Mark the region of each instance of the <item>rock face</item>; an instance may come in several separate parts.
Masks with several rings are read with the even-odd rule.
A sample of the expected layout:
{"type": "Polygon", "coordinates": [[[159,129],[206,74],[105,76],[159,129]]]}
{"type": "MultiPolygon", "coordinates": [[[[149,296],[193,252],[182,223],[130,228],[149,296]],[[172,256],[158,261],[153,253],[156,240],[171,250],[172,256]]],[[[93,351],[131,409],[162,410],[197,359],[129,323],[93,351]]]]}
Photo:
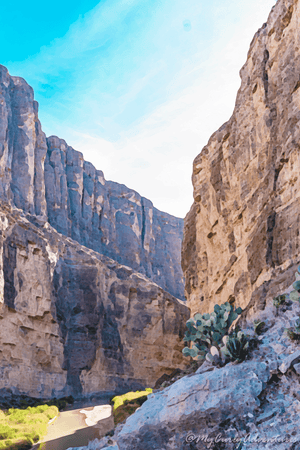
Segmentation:
{"type": "Polygon", "coordinates": [[[37,115],[38,105],[33,98],[33,89],[20,77],[10,77],[6,68],[0,65],[0,175],[1,179],[0,186],[0,197],[31,214],[45,215],[47,210],[45,198],[44,167],[44,162],[47,151],[46,137],[42,131],[37,115]]]}
{"type": "Polygon", "coordinates": [[[82,154],[68,146],[65,141],[52,136],[47,139],[48,150],[45,162],[45,184],[48,218],[51,225],[64,235],[69,236],[86,246],[110,257],[142,273],[168,291],[173,295],[183,299],[183,276],[180,264],[180,254],[183,231],[183,220],[157,210],[149,200],[123,185],[105,180],[102,172],[95,169],[92,164],[84,161],[82,154]]]}
{"type": "Polygon", "coordinates": [[[186,297],[193,313],[211,311],[214,304],[232,300],[243,308],[261,299],[280,273],[299,261],[300,163],[299,159],[300,137],[300,37],[299,33],[300,7],[296,0],[279,0],[271,12],[267,21],[253,38],[246,62],[241,71],[241,83],[232,117],[214,134],[195,160],[193,171],[194,202],[185,220],[184,240],[182,254],[182,264],[186,281],[186,297]]]}
{"type": "Polygon", "coordinates": [[[230,363],[220,368],[205,363],[192,375],[179,380],[169,387],[153,394],[127,421],[116,428],[114,436],[90,443],[87,450],[142,450],[162,449],[166,450],[207,449],[295,450],[300,448],[299,422],[300,406],[300,363],[299,340],[291,341],[286,329],[294,333],[300,316],[300,304],[289,300],[293,280],[300,280],[298,269],[299,259],[300,164],[299,159],[300,125],[300,37],[299,33],[300,9],[298,0],[278,0],[268,19],[253,39],[245,66],[241,70],[242,81],[232,118],[213,135],[194,163],[193,181],[195,201],[186,219],[183,249],[183,268],[185,273],[187,301],[193,311],[210,312],[215,304],[231,300],[245,308],[238,322],[245,334],[254,335],[254,320],[264,322],[264,330],[257,340],[257,345],[241,364],[230,363]],[[286,293],[286,302],[276,310],[273,304],[273,297],[286,293]]]}
{"type": "Polygon", "coordinates": [[[123,185],[105,180],[103,173],[95,168],[91,163],[84,161],[82,154],[71,147],[63,140],[53,136],[46,139],[38,119],[38,105],[33,96],[33,90],[22,78],[9,76],[6,67],[0,66],[0,197],[26,212],[45,217],[57,231],[76,240],[81,244],[112,258],[145,275],[173,295],[184,300],[183,274],[180,263],[180,253],[183,231],[183,220],[157,210],[150,201],[123,185]]]}
{"type": "MultiPolygon", "coordinates": [[[[241,449],[265,450],[297,450],[300,445],[300,438],[298,422],[300,411],[299,403],[300,395],[300,377],[298,369],[300,357],[298,342],[290,341],[284,328],[295,326],[295,322],[300,313],[299,302],[288,304],[277,313],[269,296],[264,310],[254,313],[253,319],[265,320],[266,331],[260,336],[257,348],[252,351],[247,360],[239,364],[230,363],[221,368],[210,366],[204,370],[201,366],[195,374],[182,378],[167,388],[150,395],[144,404],[122,424],[116,428],[114,436],[91,442],[88,446],[72,450],[141,450],[163,449],[168,450],[222,449],[235,450],[241,449]]],[[[244,319],[242,324],[245,332],[253,335],[253,320],[244,319]]],[[[286,272],[286,282],[291,283],[293,278],[286,272]]],[[[291,286],[285,293],[292,291],[291,286]]]]}
{"type": "Polygon", "coordinates": [[[0,251],[0,389],[9,389],[36,397],[47,397],[72,394],[76,396],[103,391],[121,391],[153,386],[158,377],[178,367],[185,367],[185,362],[181,352],[184,325],[190,314],[186,306],[143,275],[81,245],[75,241],[60,234],[43,218],[24,213],[2,202],[0,206],[0,224],[1,228],[0,251]]]}

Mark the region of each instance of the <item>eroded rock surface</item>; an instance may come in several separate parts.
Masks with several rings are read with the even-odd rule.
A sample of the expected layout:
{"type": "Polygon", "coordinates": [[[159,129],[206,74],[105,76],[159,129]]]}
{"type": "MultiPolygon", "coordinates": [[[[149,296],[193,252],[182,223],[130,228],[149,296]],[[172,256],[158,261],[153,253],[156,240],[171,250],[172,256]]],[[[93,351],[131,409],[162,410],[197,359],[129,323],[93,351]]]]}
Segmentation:
{"type": "Polygon", "coordinates": [[[1,243],[0,286],[0,388],[4,388],[36,397],[47,397],[72,394],[76,396],[105,391],[123,391],[151,386],[164,373],[169,373],[177,367],[184,367],[186,363],[181,353],[184,325],[189,316],[188,307],[143,275],[81,245],[72,239],[62,236],[42,218],[23,213],[2,202],[0,208],[1,243]]]}
{"type": "Polygon", "coordinates": [[[11,77],[6,68],[0,65],[0,197],[31,214],[46,215],[46,209],[44,175],[44,162],[47,151],[46,135],[42,131],[38,117],[38,105],[34,98],[33,90],[21,77],[11,77]]]}
{"type": "Polygon", "coordinates": [[[71,147],[63,140],[53,136],[46,139],[38,119],[38,103],[34,101],[33,90],[22,78],[9,76],[6,68],[0,65],[0,197],[26,212],[45,217],[56,230],[86,246],[136,270],[149,278],[176,297],[184,299],[183,275],[180,262],[180,253],[183,231],[183,220],[157,210],[149,200],[123,185],[105,180],[103,173],[88,162],[84,161],[82,154],[71,147]]]}
{"type": "Polygon", "coordinates": [[[215,133],[194,161],[193,175],[194,201],[185,223],[182,263],[186,281],[186,296],[193,313],[197,311],[211,311],[214,304],[232,300],[243,308],[262,297],[267,283],[269,290],[276,277],[299,260],[300,164],[299,160],[300,126],[300,37],[299,33],[300,7],[297,0],[279,0],[271,12],[267,21],[255,35],[251,44],[246,63],[241,70],[241,83],[232,117],[215,133]]]}
{"type": "MultiPolygon", "coordinates": [[[[247,334],[254,335],[254,327],[253,320],[258,319],[265,322],[265,332],[259,336],[259,342],[256,348],[248,355],[248,359],[239,364],[230,363],[221,368],[210,366],[197,373],[184,377],[165,389],[150,395],[145,403],[130,417],[116,428],[114,436],[91,442],[88,447],[72,450],[142,450],[189,450],[222,449],[237,450],[244,449],[259,450],[263,448],[267,450],[297,450],[300,445],[299,421],[300,409],[300,377],[297,366],[299,359],[299,343],[290,340],[285,330],[294,327],[300,312],[299,302],[293,303],[288,301],[277,312],[270,298],[263,310],[255,313],[251,319],[241,318],[240,323],[247,334]]],[[[293,281],[287,273],[289,284],[293,281]]],[[[285,292],[292,291],[291,285],[285,292]]]]}
{"type": "Polygon", "coordinates": [[[76,151],[67,145],[65,141],[52,136],[47,139],[48,149],[45,165],[45,183],[49,223],[63,234],[71,237],[84,245],[110,257],[123,264],[127,265],[144,274],[165,289],[179,298],[183,298],[183,277],[180,262],[180,253],[183,230],[183,221],[156,209],[150,201],[127,187],[111,181],[106,181],[102,172],[95,169],[92,164],[84,161],[81,153],[76,151]]]}

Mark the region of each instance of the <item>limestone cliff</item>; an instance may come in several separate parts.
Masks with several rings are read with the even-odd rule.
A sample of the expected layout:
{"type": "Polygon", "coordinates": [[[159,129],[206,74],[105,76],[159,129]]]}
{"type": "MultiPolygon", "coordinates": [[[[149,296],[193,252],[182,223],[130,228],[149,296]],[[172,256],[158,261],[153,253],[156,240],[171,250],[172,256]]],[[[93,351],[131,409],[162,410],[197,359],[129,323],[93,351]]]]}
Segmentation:
{"type": "Polygon", "coordinates": [[[79,244],[75,241],[60,234],[43,219],[20,211],[0,202],[0,387],[36,397],[47,397],[71,394],[78,396],[94,392],[138,389],[144,386],[152,386],[161,375],[186,364],[181,352],[185,321],[190,317],[186,306],[143,275],[79,244]]]}
{"type": "Polygon", "coordinates": [[[0,65],[0,197],[26,212],[45,217],[57,231],[76,240],[80,243],[142,273],[176,297],[184,299],[183,275],[180,262],[180,252],[183,230],[183,220],[157,210],[149,200],[123,185],[105,180],[103,173],[88,162],[84,161],[82,154],[71,147],[63,140],[53,136],[46,139],[38,119],[38,103],[34,101],[33,90],[22,78],[10,76],[6,68],[0,65]]]}
{"type": "Polygon", "coordinates": [[[300,162],[299,158],[300,140],[300,38],[299,30],[300,18],[300,6],[297,0],[279,0],[271,12],[267,21],[258,31],[252,41],[246,62],[240,72],[241,83],[232,117],[214,134],[195,160],[193,170],[194,202],[185,220],[184,240],[182,254],[182,264],[186,280],[186,295],[192,311],[211,311],[214,304],[232,300],[242,307],[264,301],[266,290],[271,289],[276,277],[299,260],[300,212],[300,162]]]}
{"type": "Polygon", "coordinates": [[[46,139],[38,119],[38,104],[34,100],[32,88],[21,78],[10,76],[6,68],[0,66],[0,347],[0,389],[11,389],[15,392],[38,397],[47,397],[71,394],[78,396],[94,392],[131,390],[153,385],[160,376],[186,364],[181,352],[185,321],[189,318],[189,309],[172,295],[183,298],[183,277],[180,261],[183,220],[158,211],[151,202],[125,186],[105,180],[103,173],[84,160],[83,155],[55,136],[46,139]]]}

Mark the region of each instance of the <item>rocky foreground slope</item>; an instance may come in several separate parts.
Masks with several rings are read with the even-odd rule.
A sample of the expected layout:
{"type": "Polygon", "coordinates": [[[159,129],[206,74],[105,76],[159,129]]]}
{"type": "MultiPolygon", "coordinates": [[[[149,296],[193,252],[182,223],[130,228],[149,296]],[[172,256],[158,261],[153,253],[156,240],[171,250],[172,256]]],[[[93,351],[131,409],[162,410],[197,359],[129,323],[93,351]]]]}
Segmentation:
{"type": "Polygon", "coordinates": [[[300,164],[299,160],[300,138],[300,42],[299,28],[300,16],[298,1],[278,0],[267,21],[255,35],[250,46],[246,62],[240,72],[241,83],[232,117],[215,133],[194,161],[193,175],[194,201],[185,223],[182,263],[186,281],[186,295],[192,312],[211,310],[214,304],[232,300],[243,308],[259,300],[267,288],[271,286],[277,275],[293,265],[299,258],[300,164]]]}
{"type": "Polygon", "coordinates": [[[181,351],[185,320],[189,318],[189,311],[185,305],[143,275],[60,234],[44,220],[0,202],[0,389],[8,390],[42,398],[69,395],[77,396],[100,392],[126,391],[153,385],[162,374],[186,365],[181,351]]]}
{"type": "Polygon", "coordinates": [[[63,140],[53,136],[46,138],[38,118],[38,105],[34,98],[33,91],[23,78],[10,76],[6,68],[0,65],[0,198],[30,214],[45,217],[57,231],[78,241],[79,243],[130,267],[146,276],[176,297],[184,300],[184,287],[180,256],[183,228],[183,220],[157,210],[149,200],[123,185],[105,180],[103,172],[96,169],[91,163],[84,161],[82,154],[71,147],[63,140]]]}
{"type": "Polygon", "coordinates": [[[265,321],[265,327],[256,346],[241,364],[231,362],[221,368],[205,362],[194,375],[184,377],[165,389],[155,393],[123,424],[117,427],[114,436],[90,443],[87,449],[128,450],[183,450],[187,449],[242,450],[298,450],[300,446],[299,422],[300,412],[300,340],[291,340],[286,329],[294,330],[300,315],[299,301],[292,302],[289,298],[294,280],[300,278],[297,267],[300,261],[299,243],[300,181],[299,145],[300,141],[300,10],[298,0],[278,0],[267,21],[256,34],[251,44],[246,63],[240,72],[242,80],[233,115],[211,138],[194,163],[193,180],[195,201],[185,221],[183,256],[187,301],[193,312],[211,312],[215,304],[233,301],[244,308],[239,324],[246,334],[254,335],[254,320],[265,321]],[[286,301],[276,310],[272,298],[287,292],[286,301]]]}
{"type": "MultiPolygon", "coordinates": [[[[289,301],[277,311],[273,304],[272,296],[267,295],[264,310],[254,313],[250,320],[241,317],[240,323],[245,333],[255,337],[253,320],[265,321],[265,331],[259,336],[257,345],[244,362],[237,364],[232,362],[220,368],[205,362],[196,373],[182,378],[167,388],[151,394],[146,402],[123,424],[118,425],[113,436],[93,441],[87,447],[75,448],[71,450],[198,450],[212,449],[217,450],[298,450],[300,446],[299,420],[300,414],[300,342],[291,341],[284,329],[293,328],[300,314],[300,305],[289,301]]],[[[295,278],[294,274],[288,273],[277,280],[278,293],[291,293],[292,285],[282,291],[283,284],[294,282],[295,278]]],[[[299,273],[295,279],[300,279],[299,273]]]]}

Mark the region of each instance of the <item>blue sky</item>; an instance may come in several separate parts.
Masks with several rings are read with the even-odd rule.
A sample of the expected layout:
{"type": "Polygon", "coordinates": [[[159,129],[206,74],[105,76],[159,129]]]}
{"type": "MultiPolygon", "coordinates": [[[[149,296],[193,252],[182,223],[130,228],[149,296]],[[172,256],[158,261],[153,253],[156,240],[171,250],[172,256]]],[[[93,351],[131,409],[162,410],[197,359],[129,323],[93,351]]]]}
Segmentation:
{"type": "Polygon", "coordinates": [[[237,90],[240,84],[239,70],[244,63],[250,43],[255,32],[266,20],[275,0],[232,0],[227,2],[219,0],[104,0],[100,2],[89,0],[54,0],[50,3],[33,1],[27,2],[17,0],[1,5],[0,30],[0,63],[6,66],[11,74],[21,76],[34,88],[35,96],[40,105],[39,114],[43,129],[48,136],[54,134],[64,139],[99,169],[103,170],[106,178],[125,184],[152,200],[157,208],[184,218],[192,203],[192,187],[191,182],[192,162],[213,132],[229,119],[233,109],[237,90]]]}

